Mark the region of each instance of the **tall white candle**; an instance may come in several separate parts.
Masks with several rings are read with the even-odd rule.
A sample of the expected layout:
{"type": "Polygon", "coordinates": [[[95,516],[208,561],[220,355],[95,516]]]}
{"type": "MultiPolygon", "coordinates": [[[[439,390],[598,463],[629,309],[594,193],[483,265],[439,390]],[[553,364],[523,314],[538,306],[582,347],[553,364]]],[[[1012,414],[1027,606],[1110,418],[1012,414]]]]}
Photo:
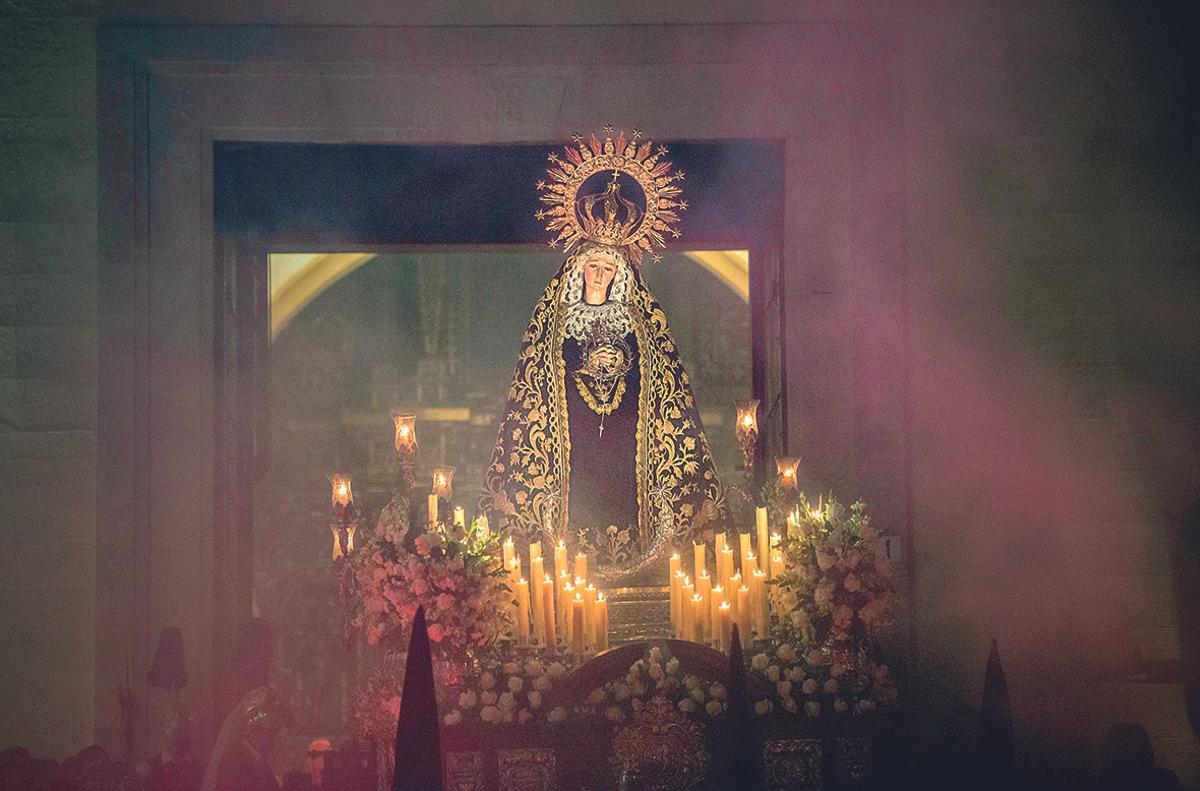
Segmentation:
{"type": "Polygon", "coordinates": [[[719,644],[719,611],[722,606],[728,607],[725,597],[725,589],[719,585],[713,587],[710,594],[709,609],[709,614],[713,640],[719,644]]]}
{"type": "Polygon", "coordinates": [[[560,540],[554,548],[554,566],[553,573],[556,580],[564,574],[569,572],[568,557],[564,542],[560,540]]]}
{"type": "Polygon", "coordinates": [[[597,652],[605,651],[609,649],[609,638],[608,601],[602,593],[598,594],[596,616],[596,632],[595,645],[597,652]]]}
{"type": "Polygon", "coordinates": [[[730,604],[726,601],[722,601],[718,609],[718,615],[715,630],[718,634],[720,650],[725,653],[729,652],[731,645],[732,620],[730,604]]]}
{"type": "Polygon", "coordinates": [[[521,645],[528,644],[530,637],[530,625],[529,621],[530,609],[530,600],[528,582],[522,577],[517,584],[517,597],[518,607],[517,611],[518,627],[518,639],[521,645]]]}
{"type": "Polygon", "coordinates": [[[538,643],[545,644],[546,636],[542,587],[544,577],[542,557],[531,558],[530,567],[530,592],[533,616],[533,633],[538,643]]]}
{"type": "Polygon", "coordinates": [[[756,553],[759,560],[760,566],[764,571],[768,571],[768,566],[770,554],[769,531],[767,516],[767,509],[759,506],[756,510],[756,523],[758,544],[756,553]]]}
{"type": "Polygon", "coordinates": [[[767,638],[770,626],[769,601],[769,591],[766,583],[767,573],[760,569],[755,571],[753,577],[752,595],[754,599],[755,621],[755,630],[760,638],[767,638]]]}
{"type": "Polygon", "coordinates": [[[546,645],[552,648],[556,645],[557,637],[555,605],[553,580],[548,575],[543,577],[542,592],[542,610],[545,627],[545,636],[544,641],[546,645]]]}
{"type": "Polygon", "coordinates": [[[750,599],[750,588],[744,584],[737,588],[737,596],[736,619],[743,641],[748,643],[751,638],[753,617],[750,599]]]}

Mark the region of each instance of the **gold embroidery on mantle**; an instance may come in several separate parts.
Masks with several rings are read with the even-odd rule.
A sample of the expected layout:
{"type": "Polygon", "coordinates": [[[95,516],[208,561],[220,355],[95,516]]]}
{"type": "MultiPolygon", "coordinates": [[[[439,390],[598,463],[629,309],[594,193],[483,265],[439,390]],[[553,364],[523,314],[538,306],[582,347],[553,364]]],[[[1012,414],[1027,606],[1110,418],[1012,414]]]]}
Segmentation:
{"type": "Polygon", "coordinates": [[[598,399],[589,386],[585,382],[582,374],[576,373],[574,377],[578,392],[591,411],[599,415],[609,415],[619,407],[626,390],[626,380],[623,378],[618,381],[611,396],[602,402],[598,399]]]}

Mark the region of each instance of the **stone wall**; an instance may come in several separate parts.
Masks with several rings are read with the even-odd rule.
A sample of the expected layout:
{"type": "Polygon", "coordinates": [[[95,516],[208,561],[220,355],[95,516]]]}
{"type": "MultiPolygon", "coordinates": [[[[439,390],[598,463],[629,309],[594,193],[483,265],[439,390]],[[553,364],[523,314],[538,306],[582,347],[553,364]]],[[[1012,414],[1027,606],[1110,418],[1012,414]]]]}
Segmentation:
{"type": "Polygon", "coordinates": [[[60,757],[91,743],[93,712],[97,337],[96,308],[96,109],[95,12],[87,4],[53,1],[0,3],[0,532],[4,537],[0,565],[0,745],[21,744],[36,752],[60,757]]]}

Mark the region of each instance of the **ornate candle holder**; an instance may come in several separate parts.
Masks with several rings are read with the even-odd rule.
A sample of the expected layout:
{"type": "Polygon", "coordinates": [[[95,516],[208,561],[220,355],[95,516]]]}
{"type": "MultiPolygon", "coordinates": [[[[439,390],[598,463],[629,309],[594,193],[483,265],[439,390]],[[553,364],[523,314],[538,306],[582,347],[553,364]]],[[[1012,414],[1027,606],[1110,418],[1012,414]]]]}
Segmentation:
{"type": "Polygon", "coordinates": [[[776,457],[778,483],[785,503],[789,511],[799,500],[798,474],[799,457],[776,457]]]}
{"type": "Polygon", "coordinates": [[[415,484],[415,463],[418,446],[415,429],[415,415],[397,412],[392,415],[395,426],[395,448],[401,472],[401,484],[403,493],[407,495],[412,489],[415,484]]]}
{"type": "Polygon", "coordinates": [[[452,500],[453,492],[452,484],[454,475],[456,468],[451,466],[438,467],[433,470],[432,479],[433,482],[432,493],[443,499],[448,501],[452,500]]]}
{"type": "Polygon", "coordinates": [[[354,535],[357,529],[357,515],[354,506],[350,477],[339,473],[330,476],[331,490],[331,505],[332,517],[329,525],[333,538],[332,559],[336,561],[350,554],[354,548],[354,535]]]}
{"type": "Polygon", "coordinates": [[[743,456],[743,467],[748,479],[752,478],[754,467],[758,436],[757,411],[760,403],[759,399],[735,400],[737,413],[735,435],[743,456]]]}
{"type": "Polygon", "coordinates": [[[786,491],[795,492],[798,490],[798,473],[799,457],[776,457],[778,479],[780,487],[786,491]]]}

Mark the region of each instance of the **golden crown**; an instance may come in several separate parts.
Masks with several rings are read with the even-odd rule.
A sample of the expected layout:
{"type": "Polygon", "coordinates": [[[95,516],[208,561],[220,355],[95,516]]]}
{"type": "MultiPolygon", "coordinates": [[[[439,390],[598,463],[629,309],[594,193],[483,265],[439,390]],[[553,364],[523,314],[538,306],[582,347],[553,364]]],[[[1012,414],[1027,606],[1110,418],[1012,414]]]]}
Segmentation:
{"type": "Polygon", "coordinates": [[[548,242],[553,249],[561,245],[567,253],[586,240],[624,249],[632,264],[639,264],[648,252],[656,262],[661,258],[653,250],[665,247],[665,236],[680,237],[675,227],[688,203],[681,201],[678,183],[684,179],[683,171],[671,172],[672,163],[661,159],[668,153],[665,146],[654,147],[650,141],[641,141],[642,133],[635,129],[628,137],[623,130],[614,137],[612,126],[605,126],[603,140],[593,134],[587,139],[577,133],[573,136],[574,145],[565,147],[565,158],[553,153],[549,154],[548,181],[537,182],[541,202],[549,206],[534,215],[540,220],[548,220],[545,228],[554,235],[548,242]],[[594,175],[612,170],[612,177],[602,191],[580,194],[585,183],[594,175]],[[643,206],[621,194],[621,174],[628,176],[641,190],[643,206]]]}

